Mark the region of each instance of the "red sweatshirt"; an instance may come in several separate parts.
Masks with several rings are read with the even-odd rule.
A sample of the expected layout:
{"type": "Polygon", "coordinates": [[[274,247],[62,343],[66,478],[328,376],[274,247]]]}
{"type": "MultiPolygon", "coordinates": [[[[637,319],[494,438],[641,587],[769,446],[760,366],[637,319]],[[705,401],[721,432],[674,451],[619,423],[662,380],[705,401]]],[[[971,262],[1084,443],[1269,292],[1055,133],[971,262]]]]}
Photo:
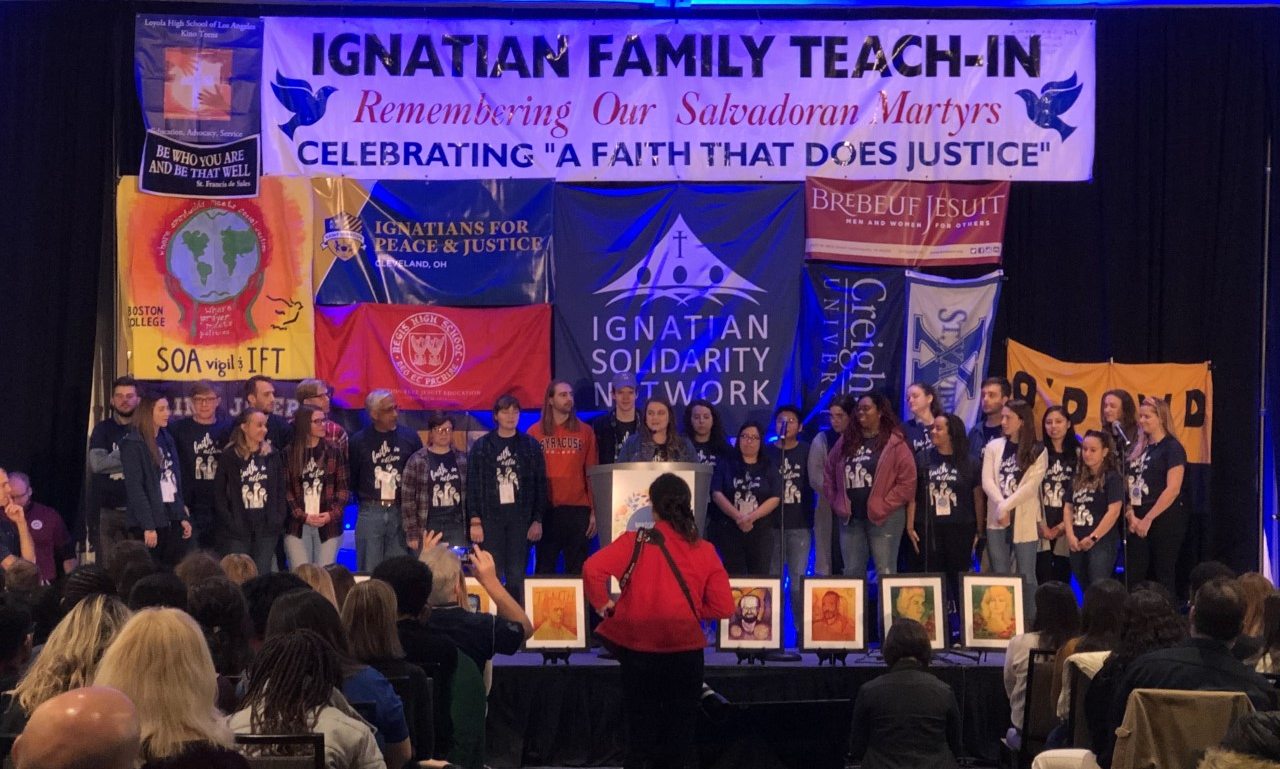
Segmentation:
{"type": "MultiPolygon", "coordinates": [[[[666,546],[689,589],[699,615],[695,617],[666,559],[656,544],[645,544],[626,590],[618,599],[612,616],[602,620],[596,632],[625,648],[643,652],[676,652],[702,649],[707,644],[699,621],[729,618],[735,609],[726,571],[714,547],[704,540],[689,545],[668,523],[660,521],[655,526],[663,535],[666,546]]],[[[609,577],[622,577],[629,564],[634,550],[636,532],[628,532],[587,559],[582,571],[587,600],[599,610],[609,601],[609,577]]]]}
{"type": "Polygon", "coordinates": [[[578,431],[569,431],[564,424],[556,425],[551,436],[544,436],[540,420],[530,427],[527,433],[541,444],[546,465],[550,491],[550,503],[552,507],[561,506],[593,507],[585,470],[598,464],[598,456],[594,431],[587,423],[580,421],[578,431]]]}

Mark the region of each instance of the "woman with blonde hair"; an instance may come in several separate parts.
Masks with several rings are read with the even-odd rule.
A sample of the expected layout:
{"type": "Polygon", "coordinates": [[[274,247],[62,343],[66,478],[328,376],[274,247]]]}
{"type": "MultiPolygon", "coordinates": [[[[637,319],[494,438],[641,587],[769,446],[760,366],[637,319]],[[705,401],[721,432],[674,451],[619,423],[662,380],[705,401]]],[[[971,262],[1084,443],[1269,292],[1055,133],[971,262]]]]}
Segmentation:
{"type": "Polygon", "coordinates": [[[145,609],[130,619],[103,657],[93,684],[121,690],[134,703],[141,725],[141,751],[142,769],[248,769],[248,762],[233,749],[233,736],[223,715],[215,708],[217,673],[200,627],[189,615],[176,609],[145,609]]]}
{"type": "Polygon", "coordinates": [[[103,654],[130,618],[131,613],[124,603],[114,596],[98,594],[88,597],[77,603],[52,631],[42,651],[34,660],[13,691],[12,703],[4,716],[2,729],[5,734],[21,733],[31,713],[48,699],[74,689],[91,685],[103,654]]]}
{"type": "Polygon", "coordinates": [[[1174,423],[1168,404],[1159,398],[1146,397],[1138,407],[1139,436],[1129,454],[1127,471],[1128,495],[1124,522],[1130,534],[1126,541],[1126,579],[1132,585],[1153,577],[1172,593],[1176,596],[1176,565],[1188,525],[1188,511],[1182,499],[1181,492],[1187,458],[1185,449],[1174,435],[1174,423]]]}
{"type": "Polygon", "coordinates": [[[253,559],[245,553],[233,553],[225,556],[220,560],[220,565],[227,577],[238,586],[242,586],[245,582],[258,576],[257,566],[253,559]]]}
{"type": "Polygon", "coordinates": [[[341,611],[342,607],[336,597],[335,587],[331,576],[324,568],[312,563],[303,563],[293,568],[293,573],[300,577],[314,590],[332,603],[337,610],[341,611]]]}

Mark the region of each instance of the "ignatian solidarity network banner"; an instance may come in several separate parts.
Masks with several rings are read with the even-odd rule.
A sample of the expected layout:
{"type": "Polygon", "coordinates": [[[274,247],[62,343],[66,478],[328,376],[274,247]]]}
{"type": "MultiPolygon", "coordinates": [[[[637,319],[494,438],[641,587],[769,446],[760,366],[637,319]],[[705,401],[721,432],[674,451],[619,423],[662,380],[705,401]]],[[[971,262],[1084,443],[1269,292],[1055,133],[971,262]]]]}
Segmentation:
{"type": "Polygon", "coordinates": [[[243,380],[258,373],[285,380],[314,376],[314,347],[311,278],[312,233],[310,183],[305,179],[265,178],[256,198],[211,200],[164,197],[138,193],[136,177],[122,177],[117,189],[119,347],[129,358],[121,368],[139,378],[171,381],[210,380],[243,380]]]}
{"type": "Polygon", "coordinates": [[[798,181],[809,175],[865,179],[954,180],[1089,180],[1094,156],[1095,23],[1087,20],[829,20],[775,21],[598,19],[594,20],[364,19],[278,17],[265,19],[262,102],[265,171],[270,174],[344,176],[387,179],[552,178],[562,181],[695,180],[798,181]]]}

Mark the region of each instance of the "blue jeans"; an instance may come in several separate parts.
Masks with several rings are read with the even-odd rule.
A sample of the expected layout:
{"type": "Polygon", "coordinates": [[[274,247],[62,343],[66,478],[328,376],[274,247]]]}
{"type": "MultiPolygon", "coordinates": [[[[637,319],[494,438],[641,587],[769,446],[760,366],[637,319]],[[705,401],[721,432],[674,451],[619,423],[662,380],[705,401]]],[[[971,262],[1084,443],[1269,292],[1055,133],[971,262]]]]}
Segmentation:
{"type": "Polygon", "coordinates": [[[355,535],[357,554],[357,571],[365,573],[371,572],[386,558],[408,554],[399,506],[361,502],[358,508],[358,517],[355,529],[355,535]]]}
{"type": "MultiPolygon", "coordinates": [[[[800,638],[801,623],[803,612],[801,581],[806,575],[808,568],[812,543],[812,532],[808,529],[790,528],[785,530],[785,543],[786,573],[789,586],[789,592],[793,622],[797,631],[797,644],[800,638]]],[[[782,574],[782,569],[779,561],[779,551],[775,548],[772,557],[771,574],[782,574]]]]}
{"type": "Polygon", "coordinates": [[[300,538],[286,534],[284,538],[285,549],[291,569],[305,563],[326,566],[335,563],[337,551],[342,537],[337,535],[322,543],[318,527],[304,524],[300,538]]]}
{"type": "Polygon", "coordinates": [[[1009,575],[1020,574],[1024,579],[1023,595],[1024,615],[1028,627],[1035,614],[1034,601],[1034,594],[1038,586],[1036,571],[1036,555],[1039,545],[1039,540],[1022,543],[1013,543],[1013,526],[1003,529],[987,529],[987,549],[992,573],[1009,575]]]}
{"type": "Polygon", "coordinates": [[[257,533],[251,533],[248,539],[226,539],[223,548],[228,553],[248,554],[253,560],[259,575],[269,575],[274,571],[276,543],[279,541],[280,535],[269,535],[257,533]]]}
{"type": "MultiPolygon", "coordinates": [[[[1114,576],[1120,537],[1114,529],[1092,546],[1088,551],[1069,553],[1072,572],[1083,591],[1095,583],[1114,576]]],[[[1116,526],[1124,524],[1122,519],[1116,526]]]]}
{"type": "Polygon", "coordinates": [[[851,520],[840,523],[840,545],[844,563],[844,577],[866,577],[869,557],[874,560],[877,575],[895,574],[900,543],[905,527],[905,506],[895,510],[882,524],[876,525],[867,520],[851,520]]]}

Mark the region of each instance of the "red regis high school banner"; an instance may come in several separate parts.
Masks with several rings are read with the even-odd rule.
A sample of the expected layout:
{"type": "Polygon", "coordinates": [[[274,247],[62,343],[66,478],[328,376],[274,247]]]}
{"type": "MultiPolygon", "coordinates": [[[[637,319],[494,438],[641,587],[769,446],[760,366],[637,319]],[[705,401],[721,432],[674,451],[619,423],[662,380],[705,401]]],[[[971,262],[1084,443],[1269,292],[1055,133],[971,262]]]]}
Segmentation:
{"type": "Polygon", "coordinates": [[[333,384],[335,405],[345,408],[361,409],[369,392],[376,389],[391,389],[400,408],[489,410],[498,396],[509,393],[518,398],[524,408],[540,407],[544,390],[550,379],[551,305],[495,309],[468,309],[421,306],[362,304],[347,307],[316,307],[316,374],[333,384]]]}

